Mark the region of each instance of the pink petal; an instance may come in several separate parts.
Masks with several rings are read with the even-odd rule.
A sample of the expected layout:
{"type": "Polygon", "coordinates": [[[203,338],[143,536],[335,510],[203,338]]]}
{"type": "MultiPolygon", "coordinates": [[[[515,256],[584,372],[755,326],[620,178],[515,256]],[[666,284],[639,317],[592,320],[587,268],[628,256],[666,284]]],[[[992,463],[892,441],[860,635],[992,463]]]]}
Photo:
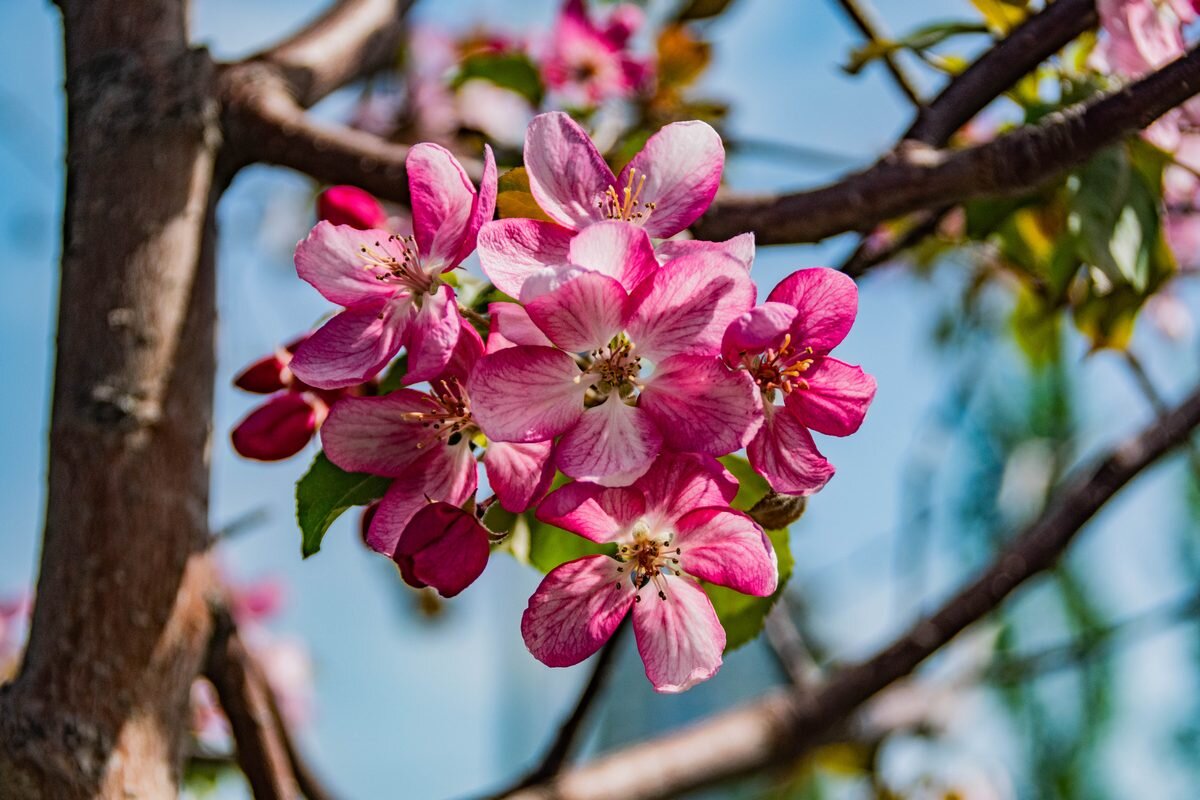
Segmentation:
{"type": "Polygon", "coordinates": [[[477,485],[477,471],[474,457],[465,441],[458,446],[437,448],[392,482],[371,519],[366,538],[367,545],[375,551],[391,557],[404,530],[414,515],[431,501],[441,501],[459,507],[475,493],[477,485]]]}
{"type": "Polygon", "coordinates": [[[626,538],[632,527],[645,513],[646,505],[642,493],[632,487],[605,487],[592,483],[575,481],[568,483],[548,495],[539,506],[536,513],[537,519],[572,532],[592,541],[600,543],[616,542],[626,538]]]}
{"type": "Polygon", "coordinates": [[[718,358],[707,356],[674,356],[658,365],[641,394],[639,405],[651,416],[662,433],[665,446],[676,450],[720,456],[738,450],[750,441],[760,425],[762,402],[757,387],[746,372],[729,370],[718,358]]]}
{"type": "Polygon", "coordinates": [[[656,361],[678,354],[713,355],[719,353],[722,336],[731,322],[754,305],[755,289],[746,272],[736,261],[719,252],[690,254],[667,264],[640,284],[630,297],[626,329],[638,352],[656,361]]]}
{"type": "Polygon", "coordinates": [[[764,597],[772,594],[777,587],[778,575],[777,560],[770,542],[759,525],[744,513],[726,508],[699,508],[688,513],[677,522],[674,542],[680,549],[680,568],[689,575],[754,596],[764,597]]]}
{"type": "Polygon", "coordinates": [[[618,280],[626,291],[630,291],[644,279],[658,270],[659,265],[650,238],[642,228],[621,221],[606,221],[591,225],[576,235],[570,242],[568,255],[570,263],[591,271],[602,273],[618,280]]]}
{"type": "Polygon", "coordinates": [[[798,310],[796,325],[793,329],[793,343],[799,347],[810,347],[819,353],[825,353],[837,346],[849,332],[856,316],[858,299],[856,286],[853,280],[839,271],[827,268],[811,268],[797,271],[788,276],[771,291],[767,301],[789,304],[798,310]]]}
{"type": "Polygon", "coordinates": [[[380,299],[352,307],[336,315],[299,346],[289,366],[292,372],[308,385],[326,389],[334,389],[361,384],[381,371],[396,354],[401,346],[408,323],[409,307],[380,299]]]}
{"type": "Polygon", "coordinates": [[[816,361],[811,368],[801,375],[808,384],[808,388],[794,391],[784,400],[787,406],[801,423],[811,429],[828,435],[847,436],[859,429],[876,391],[876,380],[857,366],[852,366],[830,356],[816,361]]]}
{"type": "Polygon", "coordinates": [[[407,389],[400,389],[380,397],[349,397],[337,402],[321,430],[322,444],[329,459],[344,470],[397,478],[435,448],[444,447],[436,431],[410,419],[412,413],[429,413],[441,410],[440,406],[425,393],[407,389]]]}
{"type": "Polygon", "coordinates": [[[638,649],[644,663],[647,675],[657,692],[668,693],[681,692],[713,676],[720,669],[726,637],[710,601],[696,583],[685,577],[666,578],[665,600],[655,594],[655,584],[651,583],[641,592],[633,610],[633,621],[638,649]]]}
{"type": "Polygon", "coordinates": [[[257,361],[246,367],[235,377],[233,384],[238,388],[251,393],[272,394],[285,388],[283,376],[287,367],[277,354],[273,354],[257,361]]]}
{"type": "MultiPolygon", "coordinates": [[[[286,459],[301,451],[311,440],[320,421],[318,409],[311,400],[301,394],[288,392],[279,394],[249,413],[233,430],[231,435],[233,447],[242,457],[264,461],[276,461],[286,459]]],[[[323,414],[324,404],[315,400],[323,414]]]]}
{"type": "Polygon", "coordinates": [[[530,275],[546,268],[560,267],[567,264],[572,231],[554,223],[529,219],[501,219],[484,224],[478,234],[478,249],[481,266],[488,279],[501,291],[513,298],[520,298],[523,284],[530,275]]]}
{"type": "Polygon", "coordinates": [[[678,518],[692,509],[710,506],[728,506],[736,496],[739,486],[738,482],[720,463],[710,456],[693,453],[681,453],[663,452],[648,471],[634,483],[633,488],[639,490],[646,499],[646,511],[656,517],[663,526],[673,526],[678,518]]]}
{"type": "Polygon", "coordinates": [[[533,656],[549,667],[563,667],[575,665],[596,652],[611,636],[633,603],[634,590],[626,575],[617,571],[621,563],[606,556],[588,556],[559,566],[549,573],[532,596],[522,617],[521,630],[527,647],[533,656]]]}
{"type": "Polygon", "coordinates": [[[387,222],[387,214],[376,198],[366,191],[354,186],[344,185],[334,185],[319,194],[317,200],[317,211],[319,219],[338,225],[347,225],[360,230],[383,229],[387,222]]]}
{"type": "Polygon", "coordinates": [[[536,116],[527,129],[523,160],[529,177],[531,192],[539,206],[555,221],[575,231],[604,218],[597,203],[615,182],[613,174],[585,131],[566,113],[552,112],[536,116]]]}
{"type": "Polygon", "coordinates": [[[384,256],[391,255],[396,246],[389,232],[382,230],[360,230],[347,226],[321,221],[312,229],[307,238],[298,244],[295,253],[295,264],[299,277],[311,284],[329,301],[348,308],[373,297],[387,297],[395,294],[396,286],[377,279],[375,270],[365,268],[367,263],[363,256],[363,248],[384,256]]]}
{"type": "Polygon", "coordinates": [[[728,364],[735,367],[741,364],[744,355],[757,355],[769,348],[778,347],[793,324],[798,312],[793,306],[780,303],[766,303],[752,309],[734,320],[725,331],[722,342],[722,355],[728,364]]]}
{"type": "Polygon", "coordinates": [[[496,205],[498,174],[491,146],[484,144],[484,167],[478,192],[475,197],[472,210],[457,258],[456,265],[466,259],[476,249],[477,237],[482,226],[493,219],[496,205]]]}
{"type": "Polygon", "coordinates": [[[629,485],[650,467],[662,444],[662,436],[649,414],[640,408],[628,405],[614,392],[600,405],[585,410],[578,423],[565,432],[560,441],[556,455],[558,467],[564,473],[579,480],[591,481],[610,486],[629,485]]]}
{"type": "Polygon", "coordinates": [[[454,291],[450,286],[443,284],[434,293],[425,295],[415,313],[408,328],[406,345],[408,358],[404,382],[408,385],[430,380],[440,375],[447,365],[458,342],[461,327],[470,327],[462,322],[454,291]]]}
{"type": "Polygon", "coordinates": [[[476,191],[468,175],[456,158],[441,145],[423,142],[413,146],[409,152],[406,162],[411,199],[413,229],[422,262],[429,271],[454,268],[460,260],[459,254],[469,236],[473,236],[478,229],[471,230],[472,213],[476,205],[476,191]]]}
{"type": "Polygon", "coordinates": [[[526,303],[525,308],[530,318],[550,339],[554,344],[567,351],[584,352],[604,347],[623,327],[622,314],[628,295],[616,279],[596,272],[580,272],[549,293],[541,295],[526,303]]]}
{"type": "Polygon", "coordinates": [[[552,346],[551,342],[529,317],[523,306],[516,303],[504,302],[489,303],[488,310],[490,319],[489,332],[487,343],[487,353],[519,345],[552,346]]]}
{"type": "Polygon", "coordinates": [[[554,438],[574,425],[583,413],[583,398],[588,388],[575,361],[562,351],[546,347],[522,346],[500,350],[484,356],[477,364],[468,385],[474,417],[489,439],[514,442],[534,442],[554,438]]]}
{"type": "Polygon", "coordinates": [[[723,242],[713,242],[690,239],[673,239],[661,242],[656,248],[656,256],[661,265],[677,258],[697,252],[721,252],[733,258],[743,265],[747,271],[751,270],[755,255],[755,238],[753,233],[743,233],[723,242]]]}
{"type": "Polygon", "coordinates": [[[495,441],[488,444],[483,459],[490,485],[496,494],[502,507],[513,513],[520,513],[528,509],[540,500],[549,488],[555,473],[551,442],[513,443],[495,441]]]}
{"type": "Polygon", "coordinates": [[[660,238],[669,238],[690,225],[709,207],[719,187],[724,163],[724,151],[720,137],[712,127],[700,121],[670,123],[652,136],[643,148],[622,171],[616,182],[622,187],[632,184],[634,190],[638,187],[641,177],[646,176],[639,198],[642,203],[654,203],[655,207],[644,224],[648,234],[660,238]]]}
{"type": "Polygon", "coordinates": [[[787,494],[810,495],[820,490],[834,474],[834,467],[820,454],[808,430],[785,408],[767,404],[761,429],[746,449],[750,463],[768,482],[774,490],[787,494]]]}
{"type": "Polygon", "coordinates": [[[471,324],[463,323],[459,327],[458,338],[445,367],[435,380],[443,379],[448,381],[457,380],[462,386],[466,386],[469,376],[475,365],[484,353],[484,343],[479,334],[471,324]]]}
{"type": "Polygon", "coordinates": [[[487,530],[472,515],[451,504],[437,502],[426,505],[414,514],[402,533],[393,556],[405,581],[415,587],[433,586],[443,597],[453,597],[461,592],[481,575],[487,563],[490,549],[487,530]]]}

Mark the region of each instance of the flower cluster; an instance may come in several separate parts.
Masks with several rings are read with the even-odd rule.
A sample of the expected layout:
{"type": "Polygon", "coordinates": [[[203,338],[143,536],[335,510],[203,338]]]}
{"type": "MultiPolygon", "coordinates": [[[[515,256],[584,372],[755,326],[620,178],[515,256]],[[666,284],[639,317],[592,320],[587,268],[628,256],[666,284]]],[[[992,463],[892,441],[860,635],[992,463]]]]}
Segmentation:
{"type": "Polygon", "coordinates": [[[483,573],[493,544],[504,538],[481,524],[492,503],[611,548],[608,553],[571,561],[552,569],[529,602],[521,628],[532,655],[550,666],[574,665],[597,650],[629,611],[649,679],[659,691],[681,691],[717,672],[726,636],[702,585],[707,583],[766,598],[777,590],[778,570],[770,540],[756,521],[731,506],[739,484],[716,459],[746,448],[750,463],[778,492],[805,496],[821,489],[834,473],[809,432],[845,436],[857,430],[876,390],[866,373],[829,355],[853,325],[858,299],[853,281],[830,269],[808,269],[791,274],[756,307],[751,234],[716,243],[677,238],[709,207],[721,180],[725,154],[718,134],[703,122],[673,123],[660,131],[615,175],[586,132],[566,113],[536,116],[527,129],[523,156],[531,195],[547,219],[492,219],[497,189],[496,165],[487,150],[478,188],[452,154],[433,144],[415,145],[408,160],[413,234],[321,221],[296,249],[297,273],[343,310],[295,348],[288,369],[313,391],[336,392],[371,381],[404,349],[403,385],[382,395],[341,395],[324,420],[320,436],[328,460],[347,472],[380,475],[392,481],[367,523],[366,544],[393,559],[405,581],[452,597],[483,573]],[[460,307],[455,270],[474,249],[494,289],[474,309],[460,307]],[[493,495],[477,503],[481,465],[493,495]]]}

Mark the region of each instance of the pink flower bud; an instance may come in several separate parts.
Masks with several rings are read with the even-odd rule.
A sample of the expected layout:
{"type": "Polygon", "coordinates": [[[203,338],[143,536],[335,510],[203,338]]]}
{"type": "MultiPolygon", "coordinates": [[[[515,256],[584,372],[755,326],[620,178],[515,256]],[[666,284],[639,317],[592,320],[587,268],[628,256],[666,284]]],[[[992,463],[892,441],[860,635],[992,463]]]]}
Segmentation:
{"type": "Polygon", "coordinates": [[[404,580],[416,589],[431,585],[444,597],[455,596],[476,580],[485,568],[489,553],[488,533],[472,515],[448,503],[436,502],[425,506],[413,516],[402,533],[393,556],[404,580]]]}
{"type": "Polygon", "coordinates": [[[319,219],[328,221],[336,225],[347,225],[362,230],[381,228],[385,226],[387,219],[387,214],[377,200],[369,193],[356,187],[347,185],[337,185],[327,189],[318,196],[317,207],[319,219]]]}
{"type": "Polygon", "coordinates": [[[253,363],[244,369],[234,380],[234,385],[244,391],[261,394],[270,394],[286,388],[284,377],[286,365],[277,354],[272,354],[253,363]]]}
{"type": "Polygon", "coordinates": [[[324,403],[304,394],[289,392],[276,395],[243,419],[232,432],[232,442],[235,449],[243,457],[265,461],[283,460],[296,454],[309,442],[326,413],[324,403]]]}

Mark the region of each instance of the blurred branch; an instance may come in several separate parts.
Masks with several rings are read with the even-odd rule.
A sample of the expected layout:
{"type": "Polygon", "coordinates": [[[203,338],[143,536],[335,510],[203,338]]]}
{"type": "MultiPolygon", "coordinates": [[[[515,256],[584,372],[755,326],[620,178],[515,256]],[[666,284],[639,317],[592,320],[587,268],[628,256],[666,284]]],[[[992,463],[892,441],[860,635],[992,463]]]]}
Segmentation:
{"type": "Polygon", "coordinates": [[[496,800],[508,797],[521,790],[551,779],[561,771],[578,737],[589,711],[606,684],[619,643],[625,638],[625,632],[630,626],[630,619],[628,615],[620,624],[598,654],[591,673],[572,711],[562,724],[554,740],[538,765],[514,785],[493,795],[496,800]]]}
{"type": "Polygon", "coordinates": [[[999,553],[990,566],[936,611],[872,658],[839,671],[818,692],[779,692],[742,707],[710,717],[689,728],[615,752],[563,774],[558,778],[515,795],[525,800],[605,800],[637,796],[643,800],[665,798],[789,762],[805,753],[874,694],[906,675],[971,624],[995,609],[1021,584],[1054,565],[1082,527],[1131,479],[1186,440],[1200,423],[1200,387],[1179,406],[1109,452],[1091,467],[1077,469],[1064,483],[1041,515],[999,553]]]}
{"type": "MultiPolygon", "coordinates": [[[[836,0],[837,5],[843,10],[860,33],[873,45],[881,45],[890,38],[884,33],[875,19],[873,11],[866,0],[836,0]]],[[[921,109],[924,104],[913,82],[904,70],[894,54],[885,51],[881,57],[884,64],[901,91],[917,109],[921,109]]]]}
{"type": "MultiPolygon", "coordinates": [[[[1148,403],[1156,414],[1161,416],[1169,411],[1169,406],[1155,385],[1144,365],[1138,356],[1130,350],[1126,348],[1120,354],[1134,381],[1148,403]]],[[[1196,476],[1200,477],[1200,449],[1193,441],[1189,440],[1187,449],[1190,467],[1196,476]]]]}
{"type": "Polygon", "coordinates": [[[793,619],[786,595],[781,595],[766,616],[764,624],[764,631],[771,649],[781,667],[796,690],[810,691],[816,688],[821,676],[821,671],[802,633],[793,619]]]}

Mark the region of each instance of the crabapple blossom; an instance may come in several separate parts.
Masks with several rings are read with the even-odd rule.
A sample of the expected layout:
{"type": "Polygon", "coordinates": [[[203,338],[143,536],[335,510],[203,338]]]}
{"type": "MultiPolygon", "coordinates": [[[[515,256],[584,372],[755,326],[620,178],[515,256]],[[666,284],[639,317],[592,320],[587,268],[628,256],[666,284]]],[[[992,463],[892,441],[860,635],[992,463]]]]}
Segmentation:
{"type": "Polygon", "coordinates": [[[408,351],[408,383],[431,379],[443,369],[456,342],[462,324],[453,289],[443,281],[442,274],[455,268],[474,250],[478,228],[493,215],[496,195],[496,169],[490,148],[485,147],[485,168],[478,193],[457,159],[439,145],[424,143],[413,146],[406,161],[412,199],[413,235],[403,236],[378,229],[360,230],[322,220],[297,247],[295,261],[298,274],[326,298],[344,308],[297,349],[290,368],[309,385],[330,389],[358,384],[376,375],[404,345],[408,351]]]}
{"type": "Polygon", "coordinates": [[[748,375],[728,369],[718,358],[720,337],[729,323],[752,306],[755,289],[741,264],[720,252],[695,252],[659,267],[645,231],[616,221],[592,225],[569,242],[569,268],[538,271],[523,282],[520,293],[525,308],[492,308],[503,338],[516,346],[495,348],[479,362],[469,382],[475,418],[489,439],[510,442],[544,442],[561,436],[556,453],[557,467],[571,477],[613,485],[628,484],[645,472],[662,448],[722,455],[744,447],[761,422],[760,400],[748,375]],[[653,363],[653,371],[646,375],[646,361],[653,363]]]}
{"type": "Polygon", "coordinates": [[[647,83],[652,74],[652,66],[648,61],[633,57],[627,50],[629,40],[643,22],[644,13],[635,6],[624,4],[613,9],[606,25],[602,27],[589,18],[583,0],[567,0],[561,10],[541,61],[541,73],[546,85],[568,104],[581,107],[592,107],[610,99],[626,99],[647,83]]]}
{"type": "Polygon", "coordinates": [[[726,363],[750,374],[762,394],[763,423],[747,449],[751,465],[766,478],[775,491],[803,496],[820,490],[834,474],[834,468],[819,452],[809,430],[842,437],[858,430],[876,390],[875,380],[859,367],[850,365],[828,355],[848,334],[857,313],[857,289],[852,279],[834,269],[816,268],[795,271],[772,290],[766,302],[734,320],[724,335],[722,350],[726,363]]]}
{"type": "Polygon", "coordinates": [[[529,652],[550,667],[574,666],[598,650],[631,610],[637,645],[650,680],[658,692],[680,692],[714,675],[721,665],[726,634],[697,578],[755,596],[768,596],[776,590],[778,571],[773,549],[758,523],[729,507],[738,484],[713,458],[694,454],[663,454],[632,486],[615,488],[576,481],[551,493],[537,509],[538,518],[595,542],[617,544],[616,556],[588,556],[561,565],[548,574],[530,599],[520,627],[529,652]]]}

